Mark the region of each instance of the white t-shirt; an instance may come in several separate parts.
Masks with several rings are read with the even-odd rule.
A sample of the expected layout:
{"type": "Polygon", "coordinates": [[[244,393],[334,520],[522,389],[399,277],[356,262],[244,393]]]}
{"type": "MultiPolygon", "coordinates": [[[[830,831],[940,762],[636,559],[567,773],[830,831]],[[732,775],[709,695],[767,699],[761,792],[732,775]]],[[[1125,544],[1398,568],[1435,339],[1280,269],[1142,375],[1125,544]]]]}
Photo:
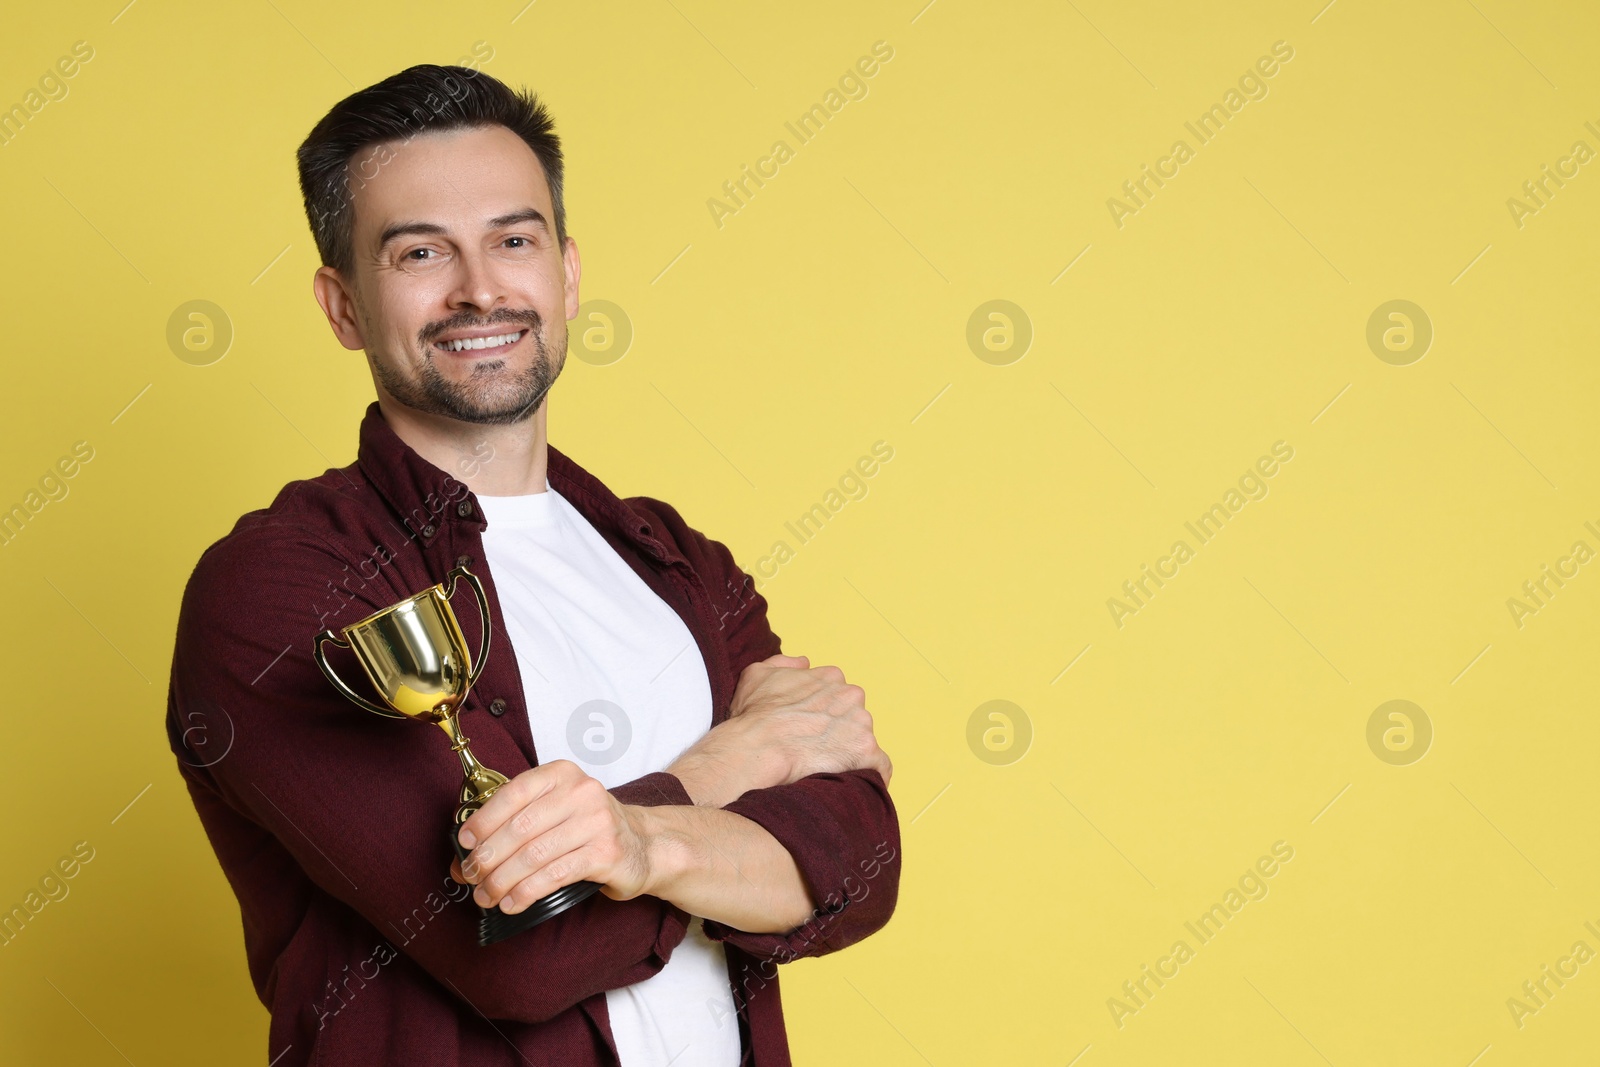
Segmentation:
{"type": "MultiPolygon", "coordinates": [[[[675,610],[650,589],[572,504],[547,484],[544,492],[512,497],[477,496],[488,523],[482,542],[523,682],[532,735],[540,761],[568,758],[610,788],[663,769],[711,727],[711,691],[704,661],[690,631],[675,610]]],[[[611,1026],[623,1067],[737,1067],[741,1046],[724,948],[706,937],[697,916],[667,964],[652,978],[606,993],[611,1026]]]]}

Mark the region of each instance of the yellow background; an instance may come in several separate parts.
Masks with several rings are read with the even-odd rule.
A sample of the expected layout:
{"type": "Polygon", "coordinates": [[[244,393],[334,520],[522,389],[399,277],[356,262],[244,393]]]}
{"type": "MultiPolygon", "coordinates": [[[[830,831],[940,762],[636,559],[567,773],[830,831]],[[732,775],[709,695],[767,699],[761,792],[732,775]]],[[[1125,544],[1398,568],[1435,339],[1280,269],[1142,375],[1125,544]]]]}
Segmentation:
{"type": "Polygon", "coordinates": [[[636,333],[626,357],[606,367],[571,359],[552,400],[552,440],[619,491],[665,497],[750,569],[877,439],[895,458],[763,587],[786,651],[841,665],[864,688],[895,771],[906,858],[898,912],[886,930],[847,952],[786,967],[783,992],[795,1056],[803,1064],[1577,1064],[1600,1040],[1600,962],[1591,962],[1519,1030],[1505,1003],[1600,921],[1594,692],[1600,568],[1591,562],[1519,630],[1505,603],[1600,521],[1594,304],[1600,164],[1590,163],[1519,229],[1505,202],[1600,123],[1596,9],[1578,2],[1121,4],[819,3],[780,12],[706,0],[609,4],[133,3],[35,5],[0,41],[0,103],[10,105],[80,39],[96,54],[0,153],[8,355],[0,507],[16,503],[80,439],[96,456],[0,555],[9,685],[1,779],[0,903],[9,908],[81,839],[97,854],[0,956],[0,1054],[7,1062],[264,1063],[266,1020],[246,975],[236,906],[184,793],[161,725],[176,603],[197,554],[287,481],[349,462],[371,381],[360,357],[337,346],[309,292],[317,260],[294,181],[293,148],[336,100],[415,62],[453,63],[486,42],[485,71],[547,99],[568,152],[568,214],[586,266],[582,295],[624,307],[636,333]],[[1279,439],[1296,451],[1255,501],[1120,630],[1105,604],[1279,439]],[[1295,50],[1267,88],[1120,230],[1105,205],[1280,39],[1295,50]],[[1280,839],[1295,859],[1120,1029],[1106,1005],[1280,839]],[[1420,304],[1436,332],[1426,357],[1405,367],[1379,361],[1364,341],[1368,315],[1393,298],[1420,304]],[[194,298],[221,305],[236,334],[220,362],[193,367],[167,347],[167,317],[194,298]],[[1367,718],[1391,698],[1424,708],[1435,736],[1420,762],[1390,766],[1367,747],[1367,718]],[[1023,307],[1036,334],[1023,359],[992,366],[967,347],[968,316],[994,298],[1023,307]],[[895,54],[813,142],[798,147],[784,129],[880,39],[895,54]],[[986,764],[966,742],[973,709],[1000,698],[1023,708],[1034,736],[1023,759],[986,764]],[[705,202],[781,137],[796,156],[719,230],[705,202]]]}

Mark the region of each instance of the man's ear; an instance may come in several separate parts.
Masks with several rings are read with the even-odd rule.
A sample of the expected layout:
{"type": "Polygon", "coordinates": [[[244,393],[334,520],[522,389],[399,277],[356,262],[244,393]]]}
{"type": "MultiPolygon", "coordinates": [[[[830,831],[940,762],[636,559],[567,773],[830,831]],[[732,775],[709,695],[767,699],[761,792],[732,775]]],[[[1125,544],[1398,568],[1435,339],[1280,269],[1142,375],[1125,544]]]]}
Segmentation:
{"type": "Polygon", "coordinates": [[[581,275],[581,262],[575,239],[568,234],[563,250],[565,315],[568,322],[576,318],[580,304],[579,287],[581,275]]]}
{"type": "Polygon", "coordinates": [[[316,272],[313,278],[314,297],[324,312],[336,337],[343,346],[350,350],[364,350],[366,346],[362,333],[354,295],[338,271],[332,267],[322,266],[316,272]]]}

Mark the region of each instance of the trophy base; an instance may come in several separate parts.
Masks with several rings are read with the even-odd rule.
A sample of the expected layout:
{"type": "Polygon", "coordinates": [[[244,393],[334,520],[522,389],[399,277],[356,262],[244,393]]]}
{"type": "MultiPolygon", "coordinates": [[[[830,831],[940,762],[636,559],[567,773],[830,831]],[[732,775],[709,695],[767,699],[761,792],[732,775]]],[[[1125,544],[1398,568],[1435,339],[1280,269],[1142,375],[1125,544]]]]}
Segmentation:
{"type": "MultiPolygon", "coordinates": [[[[589,881],[580,881],[558,889],[530,905],[518,914],[506,914],[497,907],[485,908],[474,905],[479,914],[477,942],[480,947],[491,945],[531,928],[567,910],[598,892],[602,885],[589,881]]],[[[456,836],[457,830],[453,827],[450,832],[450,839],[458,859],[464,863],[469,851],[461,846],[456,836]]]]}

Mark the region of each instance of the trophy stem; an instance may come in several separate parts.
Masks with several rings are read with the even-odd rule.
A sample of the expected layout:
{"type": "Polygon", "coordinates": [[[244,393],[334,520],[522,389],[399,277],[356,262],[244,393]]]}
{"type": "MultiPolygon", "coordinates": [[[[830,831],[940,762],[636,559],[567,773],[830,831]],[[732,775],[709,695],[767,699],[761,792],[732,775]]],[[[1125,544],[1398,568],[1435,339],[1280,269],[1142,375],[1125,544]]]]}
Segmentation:
{"type": "MultiPolygon", "coordinates": [[[[460,730],[457,707],[440,705],[438,709],[446,716],[438,722],[451,739],[451,746],[460,758],[464,775],[461,797],[449,838],[458,859],[464,865],[471,851],[463,848],[457,836],[458,828],[508,780],[505,776],[479,763],[468,748],[469,740],[460,730]]],[[[512,916],[497,908],[479,908],[478,943],[480,947],[491,945],[517,934],[561,913],[594,895],[601,887],[599,883],[585,880],[561,887],[512,916]]]]}
{"type": "Polygon", "coordinates": [[[489,799],[499,787],[506,784],[508,780],[505,776],[481,764],[471,753],[469,747],[470,740],[462,732],[459,724],[457,707],[451,707],[439,724],[451,739],[451,749],[457,753],[462,766],[464,777],[461,793],[461,804],[457,811],[455,820],[458,825],[463,822],[489,799]]]}

